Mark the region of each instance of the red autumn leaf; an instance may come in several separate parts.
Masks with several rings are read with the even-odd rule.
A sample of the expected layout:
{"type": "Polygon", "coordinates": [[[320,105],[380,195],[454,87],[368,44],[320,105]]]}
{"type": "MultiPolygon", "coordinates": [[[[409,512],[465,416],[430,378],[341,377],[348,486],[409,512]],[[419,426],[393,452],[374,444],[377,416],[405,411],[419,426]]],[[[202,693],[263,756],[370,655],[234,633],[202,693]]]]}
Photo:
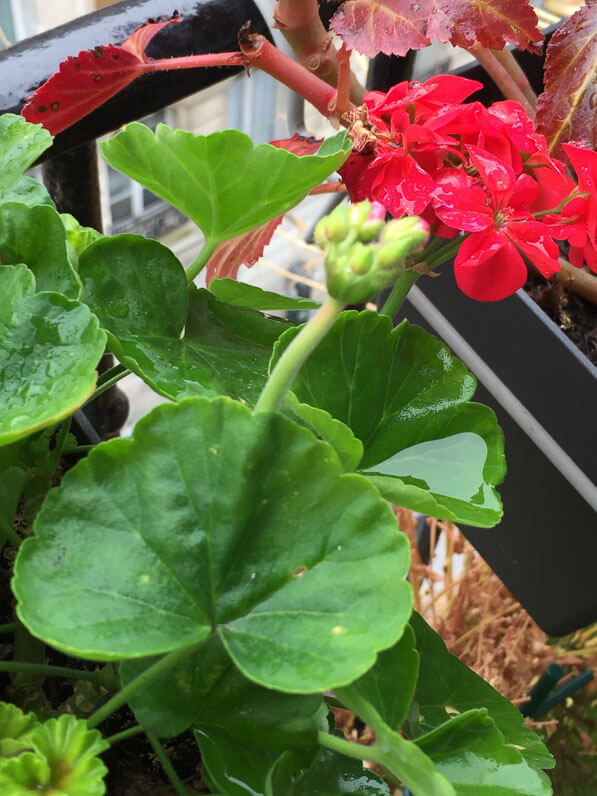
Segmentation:
{"type": "MultiPolygon", "coordinates": [[[[235,279],[241,265],[252,266],[260,259],[265,248],[271,240],[276,229],[283,219],[282,215],[250,231],[220,244],[216,248],[208,263],[206,271],[206,280],[208,288],[212,279],[217,278],[229,277],[235,279]]],[[[300,156],[315,154],[319,148],[321,141],[311,137],[300,136],[297,132],[292,138],[276,140],[270,142],[273,146],[284,149],[300,156]]]]}
{"type": "Polygon", "coordinates": [[[403,56],[410,50],[418,50],[430,44],[432,39],[467,48],[476,43],[488,48],[501,49],[507,44],[537,52],[542,50],[535,44],[542,40],[534,10],[527,0],[345,0],[331,20],[332,29],[340,35],[348,47],[356,49],[368,57],[373,57],[380,52],[403,56]]]}
{"type": "Polygon", "coordinates": [[[597,2],[582,7],[555,32],[547,48],[545,67],[545,90],[539,97],[537,107],[537,130],[546,137],[550,151],[557,157],[566,158],[561,144],[570,141],[578,141],[590,149],[597,147],[597,2]]]}
{"type": "Polygon", "coordinates": [[[21,113],[27,121],[42,124],[53,136],[73,124],[104,103],[144,72],[153,70],[154,66],[144,51],[149,42],[164,26],[181,20],[175,18],[164,22],[148,24],[134,32],[131,37],[119,47],[111,44],[80,52],[78,56],[71,56],[61,64],[59,70],[30,97],[26,101],[21,113]]]}

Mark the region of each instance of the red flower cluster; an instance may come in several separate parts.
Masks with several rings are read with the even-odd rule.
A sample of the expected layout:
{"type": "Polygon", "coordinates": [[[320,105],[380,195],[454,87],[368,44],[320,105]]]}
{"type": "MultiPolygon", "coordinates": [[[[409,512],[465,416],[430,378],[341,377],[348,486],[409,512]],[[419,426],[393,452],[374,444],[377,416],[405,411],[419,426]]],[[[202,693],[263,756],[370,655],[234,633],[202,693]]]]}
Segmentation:
{"type": "Polygon", "coordinates": [[[564,163],[550,156],[544,137],[536,132],[532,121],[518,102],[502,101],[486,109],[480,102],[463,103],[482,84],[461,77],[446,75],[429,79],[425,84],[402,82],[385,94],[369,91],[362,106],[351,113],[351,129],[354,151],[340,171],[353,202],[365,199],[380,201],[394,217],[419,214],[429,223],[435,236],[450,238],[466,233],[455,260],[455,276],[460,288],[467,296],[484,301],[503,299],[518,290],[526,281],[525,257],[547,278],[560,269],[558,239],[570,242],[570,261],[579,267],[585,262],[597,272],[597,153],[568,143],[564,148],[577,173],[578,183],[567,176],[564,163]]]}

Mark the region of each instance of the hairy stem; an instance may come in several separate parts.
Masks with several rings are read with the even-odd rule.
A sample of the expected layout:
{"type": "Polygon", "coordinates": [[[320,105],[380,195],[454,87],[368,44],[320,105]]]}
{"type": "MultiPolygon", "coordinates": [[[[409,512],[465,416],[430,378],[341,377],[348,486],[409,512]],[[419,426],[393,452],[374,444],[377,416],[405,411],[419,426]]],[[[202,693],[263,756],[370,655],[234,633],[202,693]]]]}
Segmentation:
{"type": "MultiPolygon", "coordinates": [[[[317,0],[278,0],[274,12],[274,20],[295,54],[299,63],[330,85],[334,87],[338,86],[338,64],[337,53],[330,36],[321,22],[317,0]]],[[[365,90],[354,74],[349,72],[350,100],[356,105],[362,104],[365,90]]]]}
{"type": "Polygon", "coordinates": [[[90,729],[96,727],[109,716],[123,705],[138,691],[146,686],[156,678],[173,668],[199,647],[202,642],[171,651],[132,680],[87,719],[87,724],[90,729]]]}
{"type": "Polygon", "coordinates": [[[247,64],[258,67],[288,87],[308,101],[322,114],[327,117],[335,116],[335,105],[336,93],[334,89],[323,80],[287,55],[279,50],[263,36],[259,34],[250,34],[246,31],[239,36],[239,43],[247,64]]]}
{"type": "Polygon", "coordinates": [[[479,44],[475,44],[468,48],[469,52],[475,57],[494,81],[503,94],[505,98],[517,101],[524,107],[530,118],[534,119],[535,115],[535,109],[534,107],[518,84],[517,79],[511,72],[496,56],[496,51],[483,47],[479,44]]]}
{"type": "Polygon", "coordinates": [[[255,407],[255,411],[274,410],[279,408],[302,365],[311,353],[331,328],[344,308],[344,304],[329,296],[325,302],[287,347],[273,369],[255,407]]]}

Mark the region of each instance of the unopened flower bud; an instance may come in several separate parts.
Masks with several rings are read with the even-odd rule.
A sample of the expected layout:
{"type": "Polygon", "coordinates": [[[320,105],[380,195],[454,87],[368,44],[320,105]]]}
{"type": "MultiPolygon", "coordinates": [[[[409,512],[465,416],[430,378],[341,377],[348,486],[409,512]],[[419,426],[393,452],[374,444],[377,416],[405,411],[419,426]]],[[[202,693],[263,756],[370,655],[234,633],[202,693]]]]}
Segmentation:
{"type": "Polygon", "coordinates": [[[328,242],[341,242],[347,235],[350,228],[349,215],[347,209],[342,205],[338,205],[329,215],[321,219],[316,226],[314,232],[314,239],[318,245],[324,248],[328,242]]]}
{"type": "Polygon", "coordinates": [[[348,266],[352,272],[357,275],[362,275],[369,272],[374,260],[374,253],[372,249],[361,242],[356,242],[351,248],[348,253],[348,266]]]}
{"type": "Polygon", "coordinates": [[[350,222],[352,226],[358,229],[368,220],[371,209],[371,204],[367,199],[358,203],[351,205],[348,211],[350,222]]]}
{"type": "Polygon", "coordinates": [[[408,238],[399,240],[391,240],[382,245],[381,249],[377,252],[376,262],[379,267],[383,269],[390,269],[397,264],[402,261],[411,250],[411,244],[408,238]]]}
{"type": "Polygon", "coordinates": [[[417,217],[402,217],[404,218],[392,220],[386,224],[380,237],[381,242],[406,238],[410,239],[412,248],[423,245],[429,239],[429,225],[424,220],[417,217]]]}

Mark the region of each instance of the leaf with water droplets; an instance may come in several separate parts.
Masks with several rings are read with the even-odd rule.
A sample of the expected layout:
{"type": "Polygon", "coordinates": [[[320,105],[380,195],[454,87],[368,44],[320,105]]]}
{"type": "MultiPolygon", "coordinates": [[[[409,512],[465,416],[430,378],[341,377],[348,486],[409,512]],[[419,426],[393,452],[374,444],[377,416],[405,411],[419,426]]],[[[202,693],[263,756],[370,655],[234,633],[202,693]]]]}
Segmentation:
{"type": "Polygon", "coordinates": [[[451,42],[454,46],[469,47],[477,43],[487,48],[501,49],[507,44],[539,53],[542,49],[536,44],[542,40],[533,6],[524,0],[345,0],[332,19],[331,26],[347,45],[372,58],[380,52],[403,56],[410,50],[418,50],[429,45],[433,39],[443,42],[451,42]]]}
{"type": "Polygon", "coordinates": [[[597,2],[582,7],[555,32],[547,48],[545,67],[545,91],[540,95],[537,106],[537,129],[546,136],[550,150],[555,156],[565,158],[561,144],[570,141],[580,142],[589,149],[597,147],[597,2]]]}
{"type": "Polygon", "coordinates": [[[13,584],[21,618],[33,634],[62,650],[93,659],[114,660],[165,653],[217,634],[236,666],[248,678],[266,687],[297,693],[312,693],[353,681],[373,665],[377,653],[398,641],[412,610],[411,588],[405,579],[409,561],[409,545],[387,503],[362,475],[342,474],[340,461],[331,447],[278,413],[255,412],[228,398],[191,398],[176,404],[162,404],[138,423],[132,440],[116,439],[98,447],[66,474],[59,488],[51,490],[36,521],[36,534],[21,546],[13,584]]]}
{"type": "Polygon", "coordinates": [[[70,415],[85,402],[93,391],[97,376],[96,367],[105,347],[106,335],[99,327],[97,319],[85,304],[67,299],[62,294],[50,292],[35,293],[35,278],[25,265],[0,266],[0,378],[0,445],[5,445],[55,423],[70,415]]]}

